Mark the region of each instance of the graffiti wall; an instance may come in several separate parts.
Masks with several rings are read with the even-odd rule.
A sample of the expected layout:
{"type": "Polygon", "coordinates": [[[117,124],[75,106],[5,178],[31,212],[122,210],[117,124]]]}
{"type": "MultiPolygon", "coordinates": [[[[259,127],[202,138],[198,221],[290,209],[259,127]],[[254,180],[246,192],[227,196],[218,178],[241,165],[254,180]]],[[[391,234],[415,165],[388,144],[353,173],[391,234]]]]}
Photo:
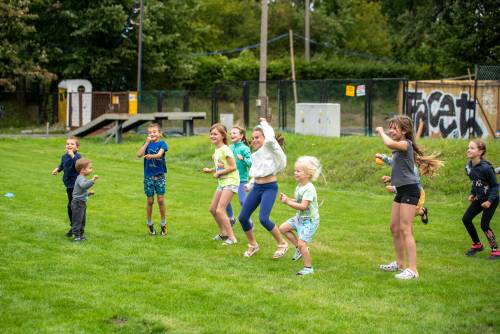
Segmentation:
{"type": "Polygon", "coordinates": [[[419,81],[409,83],[405,98],[406,109],[410,114],[414,122],[416,130],[422,120],[424,124],[423,136],[450,138],[468,138],[472,136],[485,138],[494,137],[499,129],[500,122],[498,118],[500,82],[494,81],[482,82],[475,87],[473,81],[419,81]],[[474,98],[474,92],[476,93],[477,103],[474,98]]]}

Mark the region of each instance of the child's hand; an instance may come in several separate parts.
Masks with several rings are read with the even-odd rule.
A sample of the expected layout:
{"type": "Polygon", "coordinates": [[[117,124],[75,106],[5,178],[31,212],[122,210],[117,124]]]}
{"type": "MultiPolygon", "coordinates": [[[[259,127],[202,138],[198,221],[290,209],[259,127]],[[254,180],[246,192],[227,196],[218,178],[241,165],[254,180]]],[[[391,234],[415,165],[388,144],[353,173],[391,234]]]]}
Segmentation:
{"type": "Polygon", "coordinates": [[[213,177],[215,178],[219,178],[221,175],[221,173],[220,175],[218,171],[217,171],[213,173],[213,177]]]}
{"type": "Polygon", "coordinates": [[[149,136],[147,136],[146,141],[146,143],[150,144],[149,143],[151,142],[152,138],[149,136]]]}
{"type": "Polygon", "coordinates": [[[282,203],[286,203],[289,198],[283,193],[280,193],[280,200],[282,203]]]}
{"type": "Polygon", "coordinates": [[[376,152],[375,157],[381,159],[383,158],[382,154],[378,153],[377,154],[376,152]]]}
{"type": "Polygon", "coordinates": [[[147,154],[143,156],[145,157],[144,158],[148,160],[153,159],[153,155],[151,154],[147,154]]]}
{"type": "Polygon", "coordinates": [[[469,195],[468,200],[471,202],[475,201],[477,198],[477,197],[473,195],[469,195]]]}
{"type": "Polygon", "coordinates": [[[59,171],[58,168],[56,168],[50,173],[53,175],[57,175],[59,171]]]}
{"type": "Polygon", "coordinates": [[[384,176],[386,175],[382,176],[382,181],[385,183],[390,183],[391,181],[391,177],[389,176],[384,176]]]}
{"type": "Polygon", "coordinates": [[[88,193],[89,196],[95,195],[95,192],[93,190],[89,190],[88,193]]]}
{"type": "Polygon", "coordinates": [[[383,127],[376,127],[375,130],[375,132],[380,134],[384,132],[384,131],[383,127]]]}
{"type": "Polygon", "coordinates": [[[259,123],[262,122],[267,122],[266,118],[261,117],[260,119],[259,117],[259,123]]]}
{"type": "Polygon", "coordinates": [[[249,192],[250,191],[250,187],[249,187],[248,183],[243,186],[245,187],[243,187],[245,192],[249,192]]]}
{"type": "Polygon", "coordinates": [[[387,184],[386,189],[389,193],[394,193],[394,190],[393,186],[389,185],[388,186],[387,184]]]}
{"type": "Polygon", "coordinates": [[[75,153],[72,149],[68,149],[67,152],[68,155],[72,158],[74,158],[75,154],[75,153]]]}
{"type": "Polygon", "coordinates": [[[99,176],[98,175],[95,175],[91,178],[93,179],[91,180],[95,182],[98,178],[99,180],[99,176]]]}
{"type": "Polygon", "coordinates": [[[243,160],[243,156],[241,154],[237,154],[237,158],[240,160],[243,160]]]}
{"type": "Polygon", "coordinates": [[[208,173],[206,174],[211,173],[212,173],[213,170],[210,168],[205,167],[205,168],[202,169],[203,173],[208,173]]]}
{"type": "Polygon", "coordinates": [[[481,206],[486,209],[487,209],[491,206],[491,202],[490,201],[486,201],[482,203],[481,206]]]}

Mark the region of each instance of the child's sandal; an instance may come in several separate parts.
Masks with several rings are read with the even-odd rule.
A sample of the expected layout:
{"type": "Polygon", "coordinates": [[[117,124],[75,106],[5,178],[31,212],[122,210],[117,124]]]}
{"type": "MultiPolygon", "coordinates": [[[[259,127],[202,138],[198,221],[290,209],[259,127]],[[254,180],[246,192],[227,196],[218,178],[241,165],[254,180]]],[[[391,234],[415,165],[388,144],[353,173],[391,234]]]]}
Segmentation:
{"type": "Polygon", "coordinates": [[[254,245],[248,244],[248,248],[244,253],[244,257],[249,257],[253,256],[256,252],[260,251],[258,250],[260,249],[258,244],[254,245]]]}
{"type": "Polygon", "coordinates": [[[288,249],[288,243],[284,243],[286,244],[282,244],[278,245],[277,249],[273,255],[273,259],[278,259],[284,256],[288,249]]]}

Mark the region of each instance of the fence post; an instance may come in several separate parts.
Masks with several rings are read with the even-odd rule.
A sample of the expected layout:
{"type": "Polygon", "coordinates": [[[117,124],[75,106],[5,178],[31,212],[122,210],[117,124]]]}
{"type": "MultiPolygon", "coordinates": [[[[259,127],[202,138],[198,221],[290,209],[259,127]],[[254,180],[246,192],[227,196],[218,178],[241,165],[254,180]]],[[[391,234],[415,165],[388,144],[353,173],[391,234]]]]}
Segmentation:
{"type": "Polygon", "coordinates": [[[365,136],[371,136],[372,134],[373,117],[372,106],[372,100],[371,102],[372,94],[372,85],[373,81],[372,79],[369,79],[365,80],[365,117],[364,121],[365,129],[365,136]]]}
{"type": "Polygon", "coordinates": [[[475,135],[475,131],[474,124],[476,120],[477,97],[477,92],[478,70],[478,66],[476,63],[475,67],[474,86],[474,102],[473,115],[472,119],[474,120],[473,122],[469,122],[469,128],[470,128],[472,128],[472,133],[469,129],[469,138],[474,137],[475,135]]]}
{"type": "Polygon", "coordinates": [[[164,92],[162,91],[158,91],[157,94],[157,112],[160,113],[162,112],[162,108],[164,96],[164,92]]]}
{"type": "MultiPolygon", "coordinates": [[[[184,134],[193,135],[194,131],[194,128],[191,127],[191,125],[190,121],[185,120],[184,122],[183,120],[183,132],[184,134]]],[[[189,93],[188,91],[184,91],[183,100],[183,104],[182,111],[184,112],[188,112],[189,110],[189,93]]]]}
{"type": "Polygon", "coordinates": [[[248,128],[250,125],[250,89],[248,81],[244,81],[243,84],[243,114],[245,127],[248,128]]]}
{"type": "Polygon", "coordinates": [[[211,119],[211,123],[212,125],[218,122],[218,103],[217,99],[218,91],[218,87],[219,86],[215,85],[212,90],[211,103],[211,113],[212,111],[211,119]]]}

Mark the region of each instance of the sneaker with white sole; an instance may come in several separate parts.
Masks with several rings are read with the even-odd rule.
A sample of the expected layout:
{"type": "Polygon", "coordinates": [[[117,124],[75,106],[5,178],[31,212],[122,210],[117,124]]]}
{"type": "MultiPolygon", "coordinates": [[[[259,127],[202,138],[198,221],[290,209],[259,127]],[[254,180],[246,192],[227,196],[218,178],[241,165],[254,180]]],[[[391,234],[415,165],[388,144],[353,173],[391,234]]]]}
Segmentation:
{"type": "Polygon", "coordinates": [[[307,268],[309,267],[304,267],[304,268],[300,270],[300,271],[296,273],[296,275],[300,276],[309,275],[307,274],[312,274],[314,273],[314,269],[311,267],[307,268]]]}
{"type": "Polygon", "coordinates": [[[236,238],[234,239],[227,238],[222,244],[227,246],[229,245],[233,245],[237,243],[237,239],[236,238]]]}
{"type": "Polygon", "coordinates": [[[299,248],[296,248],[295,252],[292,258],[292,261],[296,261],[300,259],[302,257],[302,253],[300,252],[299,248]]]}
{"type": "Polygon", "coordinates": [[[412,271],[412,270],[408,268],[406,269],[400,273],[395,275],[395,277],[396,279],[407,280],[415,279],[419,277],[418,273],[412,271]]]}
{"type": "Polygon", "coordinates": [[[396,261],[395,261],[388,264],[383,264],[379,266],[380,270],[387,272],[394,272],[403,270],[398,266],[398,265],[396,261]]]}

